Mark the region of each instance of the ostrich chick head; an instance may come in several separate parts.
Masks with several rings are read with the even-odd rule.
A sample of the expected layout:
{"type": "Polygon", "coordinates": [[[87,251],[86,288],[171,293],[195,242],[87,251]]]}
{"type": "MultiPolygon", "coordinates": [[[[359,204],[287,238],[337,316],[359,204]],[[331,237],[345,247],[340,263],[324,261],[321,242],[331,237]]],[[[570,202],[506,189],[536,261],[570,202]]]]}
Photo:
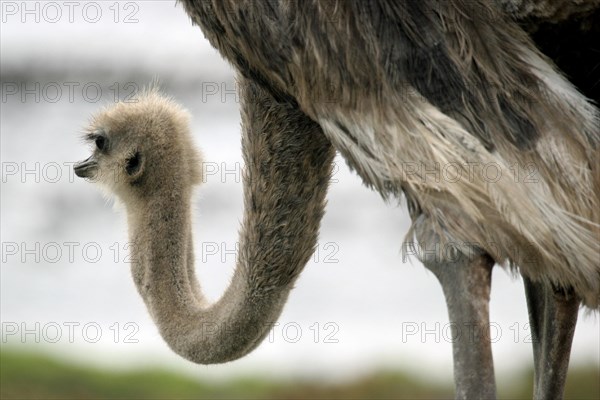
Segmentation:
{"type": "Polygon", "coordinates": [[[189,188],[201,181],[201,155],[194,147],[188,125],[188,113],[171,99],[162,95],[155,89],[150,89],[131,102],[120,102],[102,110],[93,117],[85,135],[86,140],[93,143],[94,148],[91,157],[74,165],[74,171],[77,176],[89,179],[100,184],[126,203],[158,195],[166,195],[165,191],[189,188]]]}

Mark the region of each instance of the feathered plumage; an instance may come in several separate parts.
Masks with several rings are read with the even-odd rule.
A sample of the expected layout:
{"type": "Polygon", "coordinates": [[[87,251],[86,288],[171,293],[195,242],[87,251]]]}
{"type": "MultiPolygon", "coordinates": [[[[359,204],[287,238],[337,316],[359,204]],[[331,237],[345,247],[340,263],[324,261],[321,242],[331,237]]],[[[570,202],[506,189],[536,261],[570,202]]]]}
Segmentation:
{"type": "MultiPolygon", "coordinates": [[[[512,19],[527,12],[519,2],[512,2],[512,16],[491,1],[388,1],[280,2],[184,1],[186,9],[216,48],[246,76],[260,83],[277,98],[296,105],[321,125],[326,135],[366,183],[386,197],[404,192],[415,215],[442,238],[442,243],[474,243],[501,264],[515,264],[527,277],[565,287],[573,287],[586,306],[597,309],[600,301],[599,222],[599,163],[600,126],[598,109],[576,89],[536,47],[524,30],[512,19]],[[443,176],[452,167],[453,176],[443,176]]],[[[567,12],[558,6],[548,13],[557,16],[567,12]]],[[[534,8],[529,12],[539,17],[542,8],[534,8]]]]}

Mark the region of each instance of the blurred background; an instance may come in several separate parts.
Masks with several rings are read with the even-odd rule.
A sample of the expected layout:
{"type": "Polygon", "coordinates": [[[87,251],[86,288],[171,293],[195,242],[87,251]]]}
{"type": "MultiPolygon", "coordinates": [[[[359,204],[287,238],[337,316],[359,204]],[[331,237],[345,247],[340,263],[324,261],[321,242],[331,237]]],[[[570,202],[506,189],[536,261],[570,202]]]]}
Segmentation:
{"type": "MultiPolygon", "coordinates": [[[[404,204],[385,204],[377,194],[364,187],[338,156],[317,251],[299,280],[276,327],[260,347],[243,359],[222,365],[200,366],[187,362],[170,351],[160,337],[134,287],[129,270],[125,216],[90,183],[74,177],[72,163],[87,158],[90,150],[80,138],[91,113],[118,100],[127,101],[158,76],[162,89],[191,111],[194,139],[205,154],[207,177],[195,200],[195,244],[198,277],[209,298],[218,299],[234,270],[237,232],[242,215],[242,202],[239,104],[233,72],[173,0],[122,2],[72,2],[2,1],[0,41],[1,117],[1,224],[0,319],[2,324],[1,389],[2,398],[99,398],[304,397],[453,398],[451,337],[442,290],[434,276],[414,259],[402,259],[401,243],[410,223],[404,204]]],[[[522,280],[497,267],[494,272],[491,305],[491,334],[500,396],[507,398],[530,397],[532,352],[522,280]]],[[[581,313],[574,338],[567,398],[600,398],[600,334],[597,316],[581,313]]]]}

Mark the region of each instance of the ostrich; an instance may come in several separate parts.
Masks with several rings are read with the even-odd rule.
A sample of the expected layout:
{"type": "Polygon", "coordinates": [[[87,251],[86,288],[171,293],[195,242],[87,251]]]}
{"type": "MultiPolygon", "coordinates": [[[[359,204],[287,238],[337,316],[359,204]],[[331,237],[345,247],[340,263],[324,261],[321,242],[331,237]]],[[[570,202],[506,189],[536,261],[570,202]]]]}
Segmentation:
{"type": "Polygon", "coordinates": [[[205,299],[195,277],[190,207],[193,187],[201,182],[201,155],[193,146],[188,126],[188,113],[168,98],[161,95],[156,88],[146,91],[133,103],[119,103],[102,111],[92,119],[86,137],[94,146],[93,155],[73,167],[77,176],[92,179],[117,197],[124,205],[127,213],[130,242],[134,244],[131,256],[134,282],[162,336],[175,352],[192,361],[205,364],[223,362],[238,358],[255,348],[268,333],[281,312],[294,281],[310,258],[316,245],[320,220],[323,214],[326,190],[333,167],[334,149],[315,123],[290,105],[272,103],[269,95],[255,84],[249,83],[253,104],[243,104],[244,131],[242,145],[245,158],[245,215],[240,233],[239,261],[230,285],[220,300],[211,306],[205,299]]]}
{"type": "MultiPolygon", "coordinates": [[[[357,1],[240,2],[232,0],[183,1],[186,11],[210,41],[238,71],[242,98],[244,152],[251,178],[245,181],[245,213],[239,264],[230,287],[215,305],[205,305],[193,278],[191,245],[182,245],[181,229],[190,230],[181,216],[186,197],[177,195],[169,203],[156,201],[160,214],[145,206],[145,218],[129,217],[131,226],[150,224],[134,238],[151,240],[150,253],[140,252],[140,271],[133,270],[136,282],[165,340],[178,353],[197,363],[222,362],[243,356],[264,338],[268,324],[277,318],[292,285],[313,247],[331,167],[331,146],[339,151],[364,182],[387,198],[405,196],[413,224],[406,238],[406,249],[416,252],[442,285],[453,327],[466,322],[486,327],[493,264],[507,265],[523,274],[534,340],[535,398],[561,398],[579,305],[597,311],[600,301],[600,265],[598,257],[600,167],[598,163],[600,135],[598,109],[569,82],[533,42],[532,36],[546,52],[553,47],[548,23],[579,33],[578,24],[567,26],[573,19],[584,22],[598,15],[599,0],[577,2],[533,0],[357,1]],[[146,232],[172,221],[178,227],[163,244],[146,232]],[[536,179],[525,181],[514,178],[511,168],[532,166],[536,179]],[[450,179],[439,179],[439,167],[451,165],[461,172],[450,179]],[[493,165],[500,172],[491,179],[482,168],[493,165]],[[297,171],[285,176],[269,176],[279,169],[297,171]]],[[[495,384],[490,342],[484,338],[471,344],[465,336],[452,343],[457,398],[495,398],[495,384]]],[[[118,166],[136,171],[145,154],[129,148],[118,166]]],[[[560,55],[582,45],[575,40],[553,55],[566,71],[574,65],[560,55]]],[[[580,89],[593,94],[593,76],[578,75],[580,89]]],[[[102,145],[120,130],[98,124],[102,145]]],[[[80,175],[97,168],[93,159],[78,166],[80,175]]],[[[181,180],[181,173],[161,182],[181,180]]]]}

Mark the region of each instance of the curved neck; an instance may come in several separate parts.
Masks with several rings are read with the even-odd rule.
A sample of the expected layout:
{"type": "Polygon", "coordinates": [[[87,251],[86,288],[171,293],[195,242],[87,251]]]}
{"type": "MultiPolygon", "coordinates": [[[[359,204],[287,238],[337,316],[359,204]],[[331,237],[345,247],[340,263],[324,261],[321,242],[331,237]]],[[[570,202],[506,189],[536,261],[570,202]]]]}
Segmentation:
{"type": "Polygon", "coordinates": [[[128,209],[131,240],[134,244],[132,271],[135,283],[164,339],[175,352],[192,361],[205,364],[230,361],[246,354],[260,343],[280,314],[294,282],[308,261],[316,245],[319,225],[324,209],[326,189],[331,173],[334,151],[316,123],[288,104],[279,104],[259,88],[248,83],[253,102],[243,105],[244,136],[242,144],[246,167],[244,178],[244,219],[240,232],[238,262],[231,283],[220,300],[211,305],[206,301],[195,278],[191,221],[191,189],[164,187],[162,193],[145,202],[137,202],[128,209]]]}
{"type": "MultiPolygon", "coordinates": [[[[203,363],[222,362],[237,358],[253,349],[262,340],[278,317],[285,303],[291,287],[283,282],[274,285],[268,280],[261,282],[252,279],[259,271],[255,269],[270,261],[259,256],[263,251],[257,252],[246,236],[242,237],[240,256],[243,260],[236,270],[229,286],[219,301],[210,305],[204,297],[195,278],[190,203],[190,199],[175,195],[165,200],[153,201],[141,210],[137,210],[130,236],[134,245],[132,271],[137,288],[161,334],[173,350],[192,361],[203,363]]],[[[269,213],[258,222],[258,226],[272,226],[273,222],[269,213]]],[[[288,265],[291,270],[299,269],[303,265],[288,265]]]]}

